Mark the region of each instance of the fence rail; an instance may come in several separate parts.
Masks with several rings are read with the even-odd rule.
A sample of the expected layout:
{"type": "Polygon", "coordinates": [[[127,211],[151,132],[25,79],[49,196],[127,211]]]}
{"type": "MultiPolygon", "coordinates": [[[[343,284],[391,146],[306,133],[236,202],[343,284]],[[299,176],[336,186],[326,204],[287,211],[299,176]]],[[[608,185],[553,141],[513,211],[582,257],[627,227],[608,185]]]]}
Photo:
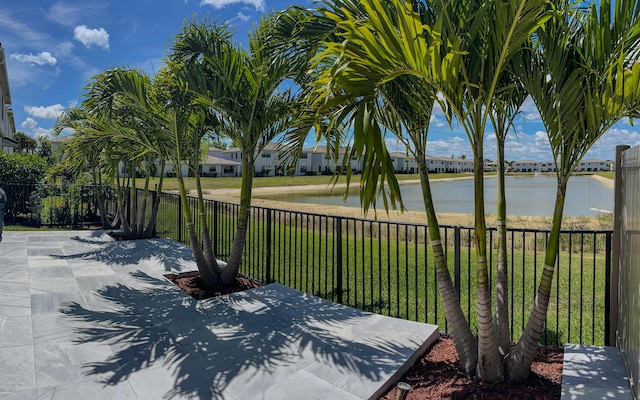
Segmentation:
{"type": "MultiPolygon", "coordinates": [[[[241,272],[267,282],[278,282],[296,289],[347,305],[382,314],[406,319],[437,324],[444,330],[448,329],[438,292],[435,269],[426,225],[370,220],[259,207],[252,210],[241,272]]],[[[571,343],[602,345],[610,342],[610,282],[612,231],[585,231],[562,231],[560,251],[542,344],[556,346],[571,343]]],[[[534,229],[508,229],[509,294],[512,338],[516,341],[525,326],[542,269],[549,231],[534,229]]],[[[441,231],[447,264],[452,275],[459,299],[472,329],[476,329],[475,253],[472,227],[443,226],[441,231]]],[[[205,204],[208,225],[211,229],[215,254],[223,260],[229,257],[235,232],[239,208],[237,204],[208,200],[205,204]]],[[[156,229],[158,235],[188,244],[188,235],[182,219],[182,204],[177,194],[149,192],[150,196],[161,196],[156,229]]],[[[95,209],[90,188],[68,187],[37,194],[41,205],[56,205],[61,198],[70,204],[74,198],[78,205],[68,206],[73,210],[95,209]]],[[[488,229],[488,257],[491,277],[496,278],[494,265],[497,258],[497,231],[488,229]]],[[[197,200],[190,197],[188,205],[196,216],[197,200]]],[[[45,223],[43,207],[37,215],[41,223],[45,223]]],[[[20,188],[8,188],[9,200],[13,195],[20,188]]],[[[201,222],[196,218],[195,227],[199,233],[201,222]]],[[[29,204],[28,196],[22,196],[23,205],[29,204]]],[[[109,212],[115,212],[114,205],[110,203],[109,212]]]]}

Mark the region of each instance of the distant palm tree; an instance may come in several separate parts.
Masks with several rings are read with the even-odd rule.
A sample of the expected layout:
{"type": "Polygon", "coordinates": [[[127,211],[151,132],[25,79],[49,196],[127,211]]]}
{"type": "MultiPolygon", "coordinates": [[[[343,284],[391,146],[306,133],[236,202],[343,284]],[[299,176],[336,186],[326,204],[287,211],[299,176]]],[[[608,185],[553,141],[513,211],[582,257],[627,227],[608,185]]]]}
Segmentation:
{"type": "MultiPolygon", "coordinates": [[[[154,115],[145,110],[131,106],[124,88],[134,88],[143,92],[147,102],[152,102],[154,98],[152,82],[148,76],[140,71],[115,68],[95,75],[85,89],[85,97],[80,107],[67,110],[56,123],[55,132],[59,133],[64,128],[75,129],[74,137],[67,143],[64,162],[76,176],[85,172],[87,168],[91,169],[94,182],[102,188],[102,194],[104,198],[103,173],[115,182],[118,206],[118,221],[124,232],[125,237],[134,238],[147,238],[153,236],[159,201],[158,197],[151,205],[151,212],[147,214],[147,205],[149,201],[149,185],[153,162],[164,159],[161,149],[166,147],[154,121],[154,115]],[[138,207],[136,183],[138,173],[143,173],[144,179],[142,198],[138,207]],[[128,177],[122,178],[119,170],[121,165],[125,167],[128,177]],[[125,211],[128,206],[131,210],[131,218],[125,211]]],[[[160,180],[158,190],[162,190],[162,180],[160,180]]],[[[110,222],[104,226],[111,226],[110,222]]]]}

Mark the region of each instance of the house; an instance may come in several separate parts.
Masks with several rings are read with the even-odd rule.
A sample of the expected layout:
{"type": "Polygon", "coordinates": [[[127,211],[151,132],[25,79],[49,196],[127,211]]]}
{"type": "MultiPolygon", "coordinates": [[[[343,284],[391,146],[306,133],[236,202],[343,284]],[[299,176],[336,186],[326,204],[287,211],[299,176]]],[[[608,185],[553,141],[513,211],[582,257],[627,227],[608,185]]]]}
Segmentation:
{"type": "Polygon", "coordinates": [[[513,172],[535,172],[540,171],[540,166],[538,161],[532,160],[520,160],[522,161],[518,161],[514,162],[513,167],[513,172]]]}
{"type": "Polygon", "coordinates": [[[542,172],[556,172],[556,167],[554,162],[552,161],[545,161],[539,163],[539,171],[542,172]]]}
{"type": "Polygon", "coordinates": [[[429,173],[441,173],[448,172],[449,159],[442,157],[436,157],[426,156],[427,168],[429,173]]]}
{"type": "Polygon", "coordinates": [[[13,111],[11,108],[12,102],[6,61],[4,49],[0,43],[0,145],[0,151],[10,154],[14,152],[14,149],[19,147],[18,142],[14,140],[14,135],[16,131],[13,111]]]}
{"type": "Polygon", "coordinates": [[[409,166],[409,157],[406,153],[402,152],[391,152],[390,155],[392,162],[394,166],[394,173],[407,173],[409,166]]]}
{"type": "Polygon", "coordinates": [[[598,159],[592,158],[584,159],[580,162],[576,171],[579,172],[590,172],[605,171],[609,171],[610,167],[606,161],[598,159]]]}
{"type": "MultiPolygon", "coordinates": [[[[333,155],[327,152],[329,151],[326,146],[317,146],[312,148],[303,149],[296,173],[297,175],[302,175],[332,174],[336,171],[341,171],[346,155],[346,152],[342,149],[339,150],[339,160],[334,160],[333,155]]],[[[360,173],[362,170],[362,160],[352,156],[348,163],[347,163],[351,169],[352,173],[360,173]]]]}

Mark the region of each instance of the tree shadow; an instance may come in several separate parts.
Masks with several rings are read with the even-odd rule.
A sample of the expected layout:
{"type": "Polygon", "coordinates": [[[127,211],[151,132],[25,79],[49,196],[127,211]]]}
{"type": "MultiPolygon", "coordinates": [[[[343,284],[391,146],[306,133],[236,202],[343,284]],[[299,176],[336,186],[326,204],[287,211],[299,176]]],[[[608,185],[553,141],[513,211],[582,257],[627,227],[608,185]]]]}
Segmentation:
{"type": "Polygon", "coordinates": [[[90,245],[99,245],[99,249],[67,255],[51,255],[60,259],[79,259],[102,262],[108,265],[117,265],[121,266],[138,265],[143,261],[150,260],[162,266],[165,272],[188,269],[195,270],[196,266],[190,249],[172,240],[165,238],[116,241],[110,238],[106,233],[100,234],[95,233],[88,237],[75,236],[70,239],[72,240],[90,245]]]}
{"type": "Polygon", "coordinates": [[[122,285],[106,286],[96,290],[98,296],[111,306],[105,311],[92,311],[72,302],[60,311],[83,326],[75,329],[77,344],[95,342],[110,345],[114,354],[104,361],[83,365],[87,374],[100,376],[104,385],[114,385],[127,379],[136,372],[162,366],[171,370],[173,386],[163,397],[186,396],[201,398],[221,398],[236,378],[251,381],[234,384],[233,392],[248,390],[240,398],[260,391],[260,383],[270,375],[286,372],[287,376],[297,371],[302,359],[327,364],[333,373],[349,372],[377,381],[392,375],[421,343],[410,346],[383,339],[379,335],[358,333],[363,324],[379,322],[378,316],[345,307],[275,284],[232,295],[196,302],[168,282],[138,271],[130,274],[140,283],[140,289],[122,285]]]}

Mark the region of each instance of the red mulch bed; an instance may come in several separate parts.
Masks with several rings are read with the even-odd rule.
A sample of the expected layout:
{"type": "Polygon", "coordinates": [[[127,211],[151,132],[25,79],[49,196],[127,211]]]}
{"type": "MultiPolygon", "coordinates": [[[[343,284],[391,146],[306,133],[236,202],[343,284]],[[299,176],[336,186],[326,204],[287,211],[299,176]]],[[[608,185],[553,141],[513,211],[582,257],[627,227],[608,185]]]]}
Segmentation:
{"type": "Polygon", "coordinates": [[[175,274],[171,273],[164,276],[188,294],[197,300],[201,300],[222,295],[238,292],[259,287],[265,284],[253,278],[240,274],[236,278],[234,285],[225,285],[205,286],[198,271],[175,274]]]}
{"type": "MultiPolygon", "coordinates": [[[[500,400],[504,399],[531,400],[543,400],[560,399],[563,361],[563,350],[554,348],[539,348],[533,363],[530,376],[522,385],[512,386],[501,384],[491,384],[477,383],[465,378],[457,364],[458,360],[452,339],[445,334],[429,348],[400,380],[409,384],[412,388],[405,399],[410,400],[440,399],[461,400],[500,400]]],[[[166,277],[190,295],[198,300],[241,291],[262,286],[262,282],[247,276],[239,275],[234,285],[226,286],[207,287],[203,285],[198,271],[178,274],[167,274],[166,277]]],[[[395,386],[380,399],[391,400],[397,399],[395,386]]]]}
{"type": "MultiPolygon", "coordinates": [[[[532,366],[532,371],[528,379],[522,385],[514,386],[502,384],[492,384],[476,383],[465,378],[457,364],[458,358],[451,338],[443,335],[412,367],[400,380],[412,386],[412,390],[407,395],[407,400],[440,399],[463,400],[461,399],[488,400],[515,399],[522,400],[541,400],[560,399],[563,361],[563,350],[555,348],[539,348],[532,366]]],[[[394,387],[381,398],[385,400],[395,400],[396,390],[394,387]]]]}

